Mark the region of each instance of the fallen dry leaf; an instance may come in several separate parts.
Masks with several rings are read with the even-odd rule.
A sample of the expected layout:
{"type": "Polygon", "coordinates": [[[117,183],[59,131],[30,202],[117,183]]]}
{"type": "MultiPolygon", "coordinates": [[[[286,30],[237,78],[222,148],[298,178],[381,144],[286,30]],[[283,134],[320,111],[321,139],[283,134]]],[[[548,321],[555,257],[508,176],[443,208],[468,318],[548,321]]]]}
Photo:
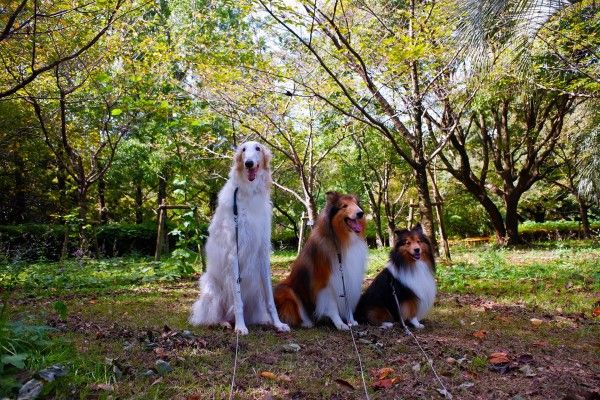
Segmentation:
{"type": "Polygon", "coordinates": [[[593,311],[593,316],[596,317],[600,316],[600,306],[596,307],[595,308],[593,311]]]}
{"type": "Polygon", "coordinates": [[[530,321],[532,325],[537,326],[541,325],[544,321],[540,319],[535,318],[531,318],[530,321]]]}
{"type": "Polygon", "coordinates": [[[267,371],[261,371],[259,374],[260,377],[272,380],[277,380],[277,375],[274,374],[274,373],[267,371]]]}
{"type": "Polygon", "coordinates": [[[492,353],[489,357],[488,360],[491,364],[495,365],[507,363],[509,362],[509,359],[507,353],[501,352],[494,352],[496,353],[492,353]]]}
{"type": "Polygon", "coordinates": [[[338,378],[334,380],[334,381],[340,385],[352,390],[355,390],[355,387],[349,382],[343,379],[338,378]]]}
{"type": "Polygon", "coordinates": [[[396,383],[400,381],[400,377],[394,377],[396,378],[391,378],[381,379],[376,381],[371,385],[374,390],[386,389],[392,386],[396,383]]]}
{"type": "Polygon", "coordinates": [[[478,339],[482,340],[486,337],[487,333],[487,331],[485,330],[477,330],[479,331],[475,331],[472,335],[478,339]]]}
{"type": "Polygon", "coordinates": [[[386,367],[376,370],[372,370],[371,372],[374,377],[379,380],[385,379],[386,378],[393,373],[394,373],[394,369],[392,368],[386,367]]]}

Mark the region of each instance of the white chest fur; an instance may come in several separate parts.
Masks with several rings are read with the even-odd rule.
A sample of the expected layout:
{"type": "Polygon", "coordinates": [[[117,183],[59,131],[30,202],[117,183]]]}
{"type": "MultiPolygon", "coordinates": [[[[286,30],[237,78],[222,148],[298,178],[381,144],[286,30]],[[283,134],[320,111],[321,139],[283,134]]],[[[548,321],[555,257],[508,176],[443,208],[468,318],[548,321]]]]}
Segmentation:
{"type": "MultiPolygon", "coordinates": [[[[342,268],[349,308],[353,311],[359,300],[361,292],[361,288],[367,263],[368,249],[367,244],[359,236],[353,235],[350,244],[342,254],[342,268]]],[[[329,284],[338,294],[337,302],[340,314],[346,317],[346,306],[344,297],[340,297],[343,293],[342,279],[339,267],[339,262],[336,256],[331,259],[332,273],[329,284]]]]}
{"type": "Polygon", "coordinates": [[[434,304],[436,293],[436,283],[431,271],[427,264],[419,259],[413,268],[405,268],[399,269],[389,262],[387,267],[394,277],[407,287],[413,291],[419,299],[417,310],[417,318],[422,319],[428,312],[434,304]]]}

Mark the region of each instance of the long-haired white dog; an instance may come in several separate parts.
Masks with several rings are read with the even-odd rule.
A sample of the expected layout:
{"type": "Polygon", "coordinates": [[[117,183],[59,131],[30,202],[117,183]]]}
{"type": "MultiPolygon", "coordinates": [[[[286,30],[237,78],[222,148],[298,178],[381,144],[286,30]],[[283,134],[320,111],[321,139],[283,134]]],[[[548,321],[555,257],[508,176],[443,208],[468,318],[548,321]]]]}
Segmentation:
{"type": "Polygon", "coordinates": [[[201,293],[198,300],[194,303],[189,321],[194,325],[229,325],[234,322],[236,332],[244,335],[248,333],[246,322],[250,324],[271,324],[279,331],[289,331],[289,326],[280,321],[274,302],[272,290],[270,266],[272,208],[270,198],[271,176],[269,163],[271,158],[271,152],[260,143],[251,141],[238,146],[228,180],[219,194],[217,207],[209,228],[209,236],[206,244],[207,262],[207,270],[201,277],[199,283],[201,293]],[[234,214],[234,194],[236,198],[238,231],[236,244],[236,232],[234,214]]]}

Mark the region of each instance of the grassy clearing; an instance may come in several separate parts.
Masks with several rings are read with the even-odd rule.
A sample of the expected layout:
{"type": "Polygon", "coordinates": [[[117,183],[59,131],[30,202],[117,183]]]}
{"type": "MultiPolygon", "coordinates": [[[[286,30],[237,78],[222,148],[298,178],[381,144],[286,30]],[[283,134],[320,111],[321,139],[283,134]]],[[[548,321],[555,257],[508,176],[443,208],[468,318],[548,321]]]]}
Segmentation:
{"type": "MultiPolygon", "coordinates": [[[[235,338],[230,331],[214,328],[190,328],[186,321],[189,308],[197,295],[196,278],[182,278],[175,262],[155,263],[146,259],[112,259],[96,261],[4,265],[0,273],[0,283],[4,289],[12,287],[12,298],[1,301],[9,305],[6,319],[34,326],[52,325],[43,342],[31,345],[22,369],[7,364],[0,385],[1,395],[15,395],[7,379],[20,383],[30,378],[34,372],[53,364],[67,365],[70,374],[46,390],[55,398],[154,398],[165,399],[228,398],[235,338]],[[161,377],[152,371],[158,358],[169,361],[174,370],[161,377]],[[197,339],[194,345],[181,345],[176,338],[189,328],[197,339]],[[66,306],[66,318],[61,318],[55,306],[58,301],[66,306]]],[[[570,242],[557,246],[538,246],[532,250],[453,247],[453,262],[438,264],[439,300],[419,336],[454,395],[463,398],[509,398],[518,394],[526,398],[546,398],[569,394],[577,397],[586,388],[599,386],[600,327],[591,312],[600,295],[600,247],[592,242],[570,242]],[[515,368],[505,375],[489,371],[488,355],[496,350],[508,353],[515,368]],[[528,359],[536,377],[525,377],[520,369],[528,359]],[[477,331],[485,331],[483,339],[472,336],[477,331]],[[543,322],[533,326],[529,319],[537,318],[543,322]]],[[[360,381],[349,335],[325,325],[312,330],[296,330],[288,334],[278,334],[267,328],[252,327],[250,335],[241,339],[239,368],[236,388],[237,398],[262,398],[268,395],[278,398],[361,398],[360,381]],[[302,347],[299,353],[285,353],[282,346],[293,341],[302,347]],[[347,381],[356,389],[349,389],[339,381],[347,381]],[[260,376],[265,371],[274,375],[260,376]]],[[[369,371],[391,366],[399,380],[393,387],[379,391],[369,388],[372,398],[439,398],[431,374],[410,339],[403,336],[397,328],[386,332],[373,327],[361,327],[359,345],[370,385],[375,380],[369,371]]],[[[296,254],[283,251],[272,256],[273,281],[283,278],[296,254]]],[[[372,250],[366,280],[370,280],[387,262],[387,251],[372,250]]]]}

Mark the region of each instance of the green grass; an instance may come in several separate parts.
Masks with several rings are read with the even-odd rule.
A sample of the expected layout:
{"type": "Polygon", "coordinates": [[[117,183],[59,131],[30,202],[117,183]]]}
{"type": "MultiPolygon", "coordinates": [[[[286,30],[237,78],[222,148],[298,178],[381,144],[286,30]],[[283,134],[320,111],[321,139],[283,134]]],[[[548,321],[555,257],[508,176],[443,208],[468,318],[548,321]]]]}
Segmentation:
{"type": "Polygon", "coordinates": [[[61,263],[57,262],[28,262],[22,261],[0,265],[0,287],[9,287],[14,286],[22,289],[39,290],[59,290],[80,291],[88,289],[117,288],[128,287],[156,282],[163,282],[174,281],[183,277],[176,260],[171,259],[160,262],[154,261],[150,258],[113,258],[97,260],[92,259],[76,260],[69,260],[61,263]]]}
{"type": "MultiPolygon", "coordinates": [[[[168,260],[158,263],[146,258],[72,261],[61,264],[48,262],[0,264],[0,288],[12,290],[11,319],[34,327],[60,319],[54,307],[56,300],[64,302],[69,321],[82,321],[80,328],[49,332],[42,345],[36,345],[27,359],[25,372],[11,375],[22,381],[34,372],[53,364],[63,364],[69,368],[69,378],[50,390],[55,398],[89,397],[148,398],[185,398],[189,396],[224,398],[228,395],[234,337],[229,331],[211,328],[191,328],[187,322],[189,309],[197,294],[196,278],[182,279],[176,261],[168,260]],[[158,356],[144,349],[139,337],[149,330],[160,332],[165,325],[175,330],[189,329],[208,341],[206,349],[182,348],[170,358],[174,371],[160,380],[143,376],[158,356]],[[116,358],[136,372],[119,381],[105,358],[116,358]],[[127,340],[118,335],[97,336],[97,331],[127,329],[135,334],[127,340]],[[97,384],[111,384],[116,392],[97,391],[97,384]],[[125,351],[126,343],[133,343],[132,349],[125,351]]],[[[467,355],[468,361],[462,369],[483,376],[487,375],[487,356],[490,351],[503,351],[512,343],[536,343],[542,339],[550,347],[544,351],[572,347],[571,351],[597,355],[598,324],[584,324],[574,329],[573,315],[590,315],[600,289],[600,246],[592,240],[537,244],[531,249],[499,249],[492,246],[468,247],[452,246],[452,262],[439,261],[437,271],[440,300],[425,324],[440,336],[430,346],[438,360],[467,355]],[[479,329],[489,330],[490,348],[473,345],[472,332],[479,329]],[[489,312],[479,306],[486,302],[507,308],[489,312]],[[533,328],[529,322],[531,316],[546,318],[543,325],[533,328]],[[551,321],[547,315],[564,315],[566,320],[551,321]]],[[[341,378],[360,388],[353,351],[348,347],[347,334],[326,326],[279,335],[268,329],[252,328],[249,336],[244,338],[238,373],[243,398],[259,398],[270,392],[275,398],[289,398],[299,389],[306,398],[329,398],[349,395],[334,381],[341,378]],[[280,348],[291,340],[304,347],[299,354],[283,353],[280,348]],[[273,381],[259,377],[259,371],[269,371],[292,379],[273,381]]],[[[383,343],[382,349],[370,344],[359,343],[366,371],[392,365],[406,378],[414,375],[411,368],[419,359],[410,342],[401,341],[399,332],[382,333],[374,327],[368,331],[367,339],[383,343]]],[[[287,274],[296,252],[286,251],[272,254],[273,281],[278,281],[287,274]]],[[[387,264],[388,250],[370,250],[367,280],[372,278],[387,264]]],[[[460,368],[441,365],[444,375],[460,384],[464,379],[460,368]]],[[[417,375],[423,378],[431,374],[425,367],[417,375]]],[[[350,398],[360,398],[358,389],[350,398]]],[[[428,397],[437,395],[432,387],[428,397]]]]}

